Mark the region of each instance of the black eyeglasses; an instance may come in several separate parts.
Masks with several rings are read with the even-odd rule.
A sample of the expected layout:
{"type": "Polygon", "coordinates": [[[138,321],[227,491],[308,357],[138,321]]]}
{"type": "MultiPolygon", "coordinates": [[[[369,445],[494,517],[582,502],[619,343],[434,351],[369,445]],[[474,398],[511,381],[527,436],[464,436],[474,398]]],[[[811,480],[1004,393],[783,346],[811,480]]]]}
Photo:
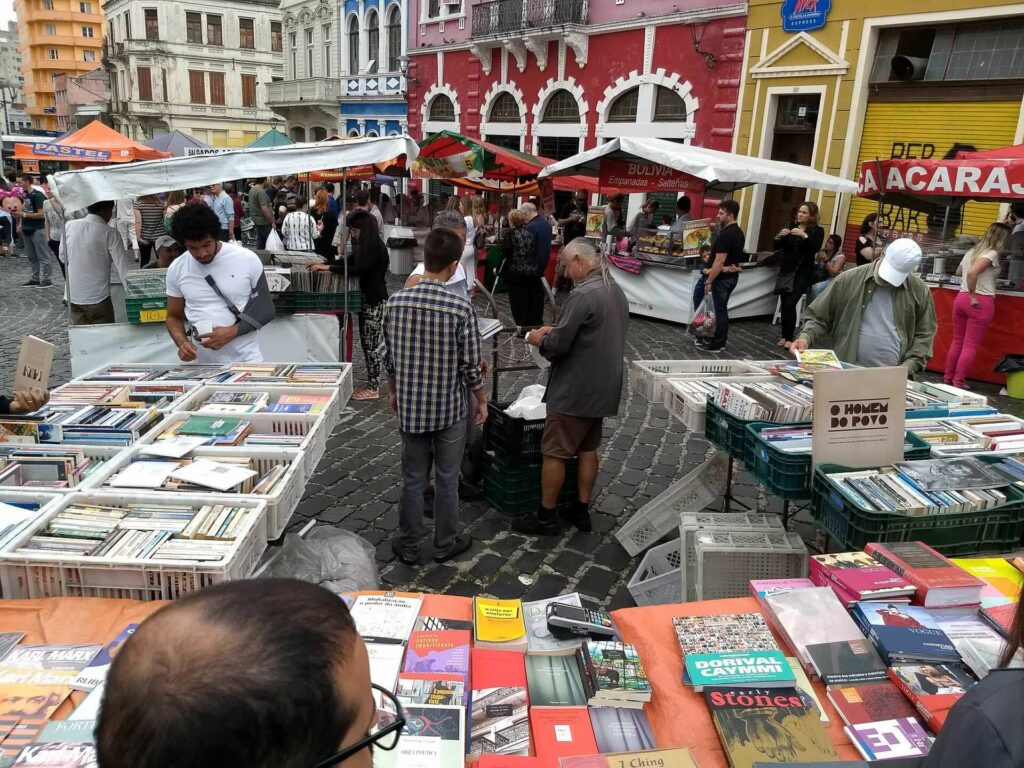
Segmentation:
{"type": "Polygon", "coordinates": [[[313,768],[328,768],[339,764],[366,748],[374,747],[387,751],[394,750],[397,746],[402,731],[406,723],[403,707],[392,692],[376,684],[372,684],[372,688],[381,695],[377,708],[377,718],[368,736],[352,745],[316,764],[313,768]]]}

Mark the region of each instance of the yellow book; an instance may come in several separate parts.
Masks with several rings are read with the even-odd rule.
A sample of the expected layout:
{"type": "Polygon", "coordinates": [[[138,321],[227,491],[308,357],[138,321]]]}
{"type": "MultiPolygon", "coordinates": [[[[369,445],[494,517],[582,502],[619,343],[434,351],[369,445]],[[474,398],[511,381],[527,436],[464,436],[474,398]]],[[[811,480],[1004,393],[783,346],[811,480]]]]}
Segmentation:
{"type": "Polygon", "coordinates": [[[474,597],[474,640],[477,647],[486,647],[511,650],[526,650],[527,646],[526,630],[521,600],[515,599],[507,600],[479,597],[474,597]]]}
{"type": "Polygon", "coordinates": [[[1016,600],[1020,595],[1020,589],[1024,581],[1024,575],[1011,565],[1009,561],[999,557],[964,557],[952,559],[953,564],[959,566],[973,576],[989,584],[998,592],[1011,600],[1016,600]]]}

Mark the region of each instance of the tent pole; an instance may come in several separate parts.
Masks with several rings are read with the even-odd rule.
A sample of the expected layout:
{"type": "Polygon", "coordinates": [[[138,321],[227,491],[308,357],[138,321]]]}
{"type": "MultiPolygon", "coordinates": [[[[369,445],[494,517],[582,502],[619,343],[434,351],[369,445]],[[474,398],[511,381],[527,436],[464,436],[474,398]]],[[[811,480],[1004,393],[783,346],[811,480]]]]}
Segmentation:
{"type": "Polygon", "coordinates": [[[350,320],[348,309],[348,269],[346,252],[348,243],[347,220],[347,166],[343,171],[343,199],[341,207],[341,219],[339,226],[344,222],[346,227],[346,235],[343,241],[343,248],[340,254],[343,264],[343,313],[342,318],[341,356],[342,362],[351,362],[347,359],[347,337],[350,320]]]}

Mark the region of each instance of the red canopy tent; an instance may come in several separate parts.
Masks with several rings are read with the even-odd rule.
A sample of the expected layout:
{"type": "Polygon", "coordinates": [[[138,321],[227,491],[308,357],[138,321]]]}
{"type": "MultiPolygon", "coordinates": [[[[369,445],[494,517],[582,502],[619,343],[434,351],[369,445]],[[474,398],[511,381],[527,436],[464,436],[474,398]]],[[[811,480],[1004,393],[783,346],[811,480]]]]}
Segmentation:
{"type": "Polygon", "coordinates": [[[1024,157],[993,159],[987,156],[977,157],[973,152],[971,158],[944,160],[894,159],[867,161],[862,164],[859,180],[859,196],[875,200],[883,199],[887,202],[911,208],[928,210],[935,207],[960,205],[967,200],[1003,202],[1009,199],[1024,198],[1024,157]]]}
{"type": "Polygon", "coordinates": [[[1024,159],[1024,144],[990,150],[974,151],[962,151],[957,153],[957,158],[960,159],[1024,159]]]}
{"type": "Polygon", "coordinates": [[[126,137],[96,119],[82,128],[59,137],[48,143],[15,144],[14,160],[59,161],[89,165],[108,163],[125,163],[143,160],[152,160],[172,157],[170,153],[156,150],[126,137]]]}

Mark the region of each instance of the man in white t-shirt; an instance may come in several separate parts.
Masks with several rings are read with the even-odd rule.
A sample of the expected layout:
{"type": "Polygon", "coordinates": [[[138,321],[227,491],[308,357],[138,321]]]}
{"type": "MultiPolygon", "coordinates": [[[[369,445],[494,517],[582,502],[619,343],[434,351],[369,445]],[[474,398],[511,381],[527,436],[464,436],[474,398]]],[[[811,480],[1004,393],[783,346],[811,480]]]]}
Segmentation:
{"type": "MultiPolygon", "coordinates": [[[[465,245],[467,231],[464,217],[457,211],[442,211],[437,214],[433,221],[433,229],[447,229],[453,231],[465,245]]],[[[457,267],[455,273],[445,284],[448,289],[469,299],[472,286],[466,272],[461,263],[457,267]]],[[[410,275],[404,287],[409,288],[419,283],[425,272],[424,262],[420,262],[410,275]]]]}
{"type": "Polygon", "coordinates": [[[184,362],[215,363],[261,362],[263,358],[254,328],[244,321],[240,321],[228,306],[227,300],[241,313],[251,299],[268,290],[261,261],[253,252],[235,243],[220,242],[220,220],[210,208],[201,204],[184,205],[174,216],[171,224],[174,237],[186,246],[187,252],[173,262],[168,270],[166,281],[168,301],[166,326],[178,349],[178,357],[184,362]],[[206,280],[211,276],[223,297],[206,280]],[[185,319],[193,326],[194,333],[186,332],[185,319]]]}

